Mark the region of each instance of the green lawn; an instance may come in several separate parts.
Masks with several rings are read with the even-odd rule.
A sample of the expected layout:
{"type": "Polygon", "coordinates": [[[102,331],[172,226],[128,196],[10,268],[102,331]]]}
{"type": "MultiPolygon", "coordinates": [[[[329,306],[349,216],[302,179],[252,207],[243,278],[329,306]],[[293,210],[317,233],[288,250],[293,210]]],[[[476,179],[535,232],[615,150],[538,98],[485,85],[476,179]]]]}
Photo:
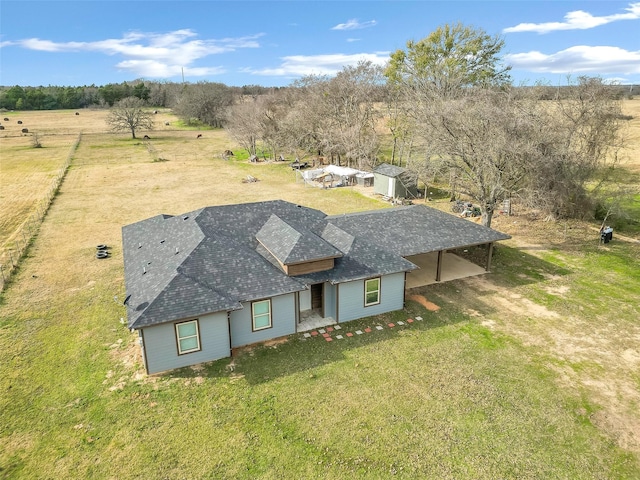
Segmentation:
{"type": "Polygon", "coordinates": [[[283,343],[242,351],[236,357],[153,377],[144,376],[136,338],[122,323],[123,277],[120,226],[160,213],[178,214],[204,205],[281,198],[334,213],[387,206],[353,190],[304,188],[285,164],[254,165],[210,157],[224,142],[209,144],[178,138],[179,151],[169,139],[153,139],[159,154],[170,161],[157,163],[137,141],[116,141],[111,151],[104,135],[85,135],[72,166],[28,255],[0,302],[0,478],[268,478],[434,478],[441,479],[640,478],[639,445],[623,441],[624,428],[640,424],[640,377],[634,362],[619,363],[637,351],[640,310],[639,246],[615,241],[605,248],[594,243],[592,234],[573,230],[571,242],[539,250],[524,250],[514,240],[496,248],[493,273],[480,280],[464,280],[423,288],[419,292],[442,308],[433,313],[410,301],[404,311],[342,325],[346,332],[372,327],[373,332],[331,342],[294,335],[283,343]],[[112,245],[112,258],[94,260],[97,243],[112,245]],[[240,183],[248,173],[261,180],[254,185],[240,183]],[[587,350],[586,340],[600,342],[598,351],[587,350]],[[617,431],[608,419],[625,420],[617,431]],[[610,385],[613,399],[598,392],[610,385]],[[419,315],[424,320],[396,325],[419,315]],[[393,322],[397,327],[374,328],[393,322]]]}
{"type": "Polygon", "coordinates": [[[419,315],[425,320],[328,343],[320,338],[302,340],[298,334],[282,345],[259,348],[236,357],[234,371],[228,369],[229,360],[218,361],[199,369],[185,369],[151,379],[135,375],[139,368],[119,361],[133,340],[124,330],[105,320],[120,314],[108,288],[84,293],[71,305],[54,305],[49,311],[4,319],[2,343],[7,354],[2,373],[2,474],[9,478],[292,478],[385,478],[394,473],[401,478],[632,478],[640,472],[632,456],[616,447],[588,420],[596,405],[557,388],[556,375],[515,340],[490,331],[444,301],[442,310],[433,314],[410,302],[406,312],[349,323],[349,331],[419,315]],[[59,321],[75,311],[74,320],[59,321]]]}

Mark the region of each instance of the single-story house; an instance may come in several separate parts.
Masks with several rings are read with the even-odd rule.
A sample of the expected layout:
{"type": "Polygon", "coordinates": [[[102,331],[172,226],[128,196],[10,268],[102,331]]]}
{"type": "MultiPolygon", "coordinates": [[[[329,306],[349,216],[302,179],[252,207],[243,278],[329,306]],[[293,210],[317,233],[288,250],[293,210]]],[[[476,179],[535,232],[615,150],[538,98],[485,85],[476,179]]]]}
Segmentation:
{"type": "Polygon", "coordinates": [[[309,312],[323,320],[324,325],[346,322],[403,308],[408,276],[421,268],[435,281],[445,280],[451,249],[476,245],[488,245],[486,270],[490,268],[491,245],[510,236],[426,206],[399,207],[330,217],[318,210],[278,200],[203,208],[177,216],[159,215],[122,228],[128,327],[137,330],[147,372],[155,373],[230,356],[235,348],[303,331],[309,312]]]}
{"type": "Polygon", "coordinates": [[[414,180],[406,169],[398,166],[391,165],[386,163],[382,163],[375,168],[373,172],[374,176],[374,192],[381,195],[391,198],[415,198],[417,195],[417,188],[414,180]]]}

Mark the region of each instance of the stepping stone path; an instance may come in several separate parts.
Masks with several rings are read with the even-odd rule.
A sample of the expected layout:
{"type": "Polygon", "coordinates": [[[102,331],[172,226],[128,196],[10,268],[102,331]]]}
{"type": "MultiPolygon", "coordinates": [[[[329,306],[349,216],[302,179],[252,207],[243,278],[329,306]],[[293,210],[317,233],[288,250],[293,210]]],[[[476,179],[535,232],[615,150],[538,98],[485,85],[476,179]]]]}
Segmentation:
{"type": "MultiPolygon", "coordinates": [[[[338,334],[333,337],[330,335],[334,332],[336,333],[343,328],[338,324],[324,328],[326,329],[320,329],[309,332],[305,332],[301,338],[303,340],[314,337],[321,336],[329,343],[335,339],[340,340],[346,339],[354,336],[354,332],[348,332],[344,335],[338,334]]],[[[390,328],[394,328],[397,326],[409,326],[416,321],[422,321],[423,317],[417,316],[414,318],[407,318],[406,321],[398,321],[395,323],[389,323],[385,325],[375,325],[375,330],[382,331],[385,327],[390,328]]],[[[356,330],[355,335],[362,335],[366,333],[371,333],[374,329],[371,327],[367,327],[362,330],[356,330]]]]}

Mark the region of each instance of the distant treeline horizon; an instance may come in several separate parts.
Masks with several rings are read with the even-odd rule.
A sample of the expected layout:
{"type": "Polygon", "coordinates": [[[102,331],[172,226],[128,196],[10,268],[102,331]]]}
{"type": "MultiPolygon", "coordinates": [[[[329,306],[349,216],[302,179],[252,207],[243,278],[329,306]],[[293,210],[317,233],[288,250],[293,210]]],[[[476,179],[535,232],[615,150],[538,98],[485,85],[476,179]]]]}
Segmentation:
{"type": "Polygon", "coordinates": [[[11,110],[41,110],[78,109],[92,107],[99,107],[108,108],[124,98],[131,97],[136,97],[146,101],[150,106],[159,107],[172,107],[179,98],[183,90],[191,85],[213,85],[219,88],[226,88],[231,94],[244,95],[262,95],[285,87],[264,87],[256,85],[247,85],[240,87],[229,87],[223,84],[210,82],[200,82],[196,84],[167,82],[157,82],[141,80],[136,80],[131,82],[111,83],[101,86],[93,85],[77,86],[0,86],[0,109],[11,110]]]}
{"type": "MultiPolygon", "coordinates": [[[[76,109],[93,107],[108,108],[124,98],[129,97],[137,97],[147,102],[150,106],[157,107],[172,108],[178,103],[183,92],[191,86],[212,87],[218,91],[222,89],[232,96],[252,96],[268,94],[278,90],[293,88],[293,86],[279,87],[265,87],[257,85],[247,85],[240,87],[213,82],[182,83],[178,82],[159,82],[143,80],[135,80],[118,83],[111,83],[100,86],[94,84],[82,86],[0,86],[0,109],[9,110],[43,110],[76,109]]],[[[620,90],[620,95],[630,97],[640,93],[640,85],[632,84],[616,85],[620,90]]],[[[565,87],[548,85],[549,89],[561,89],[565,87]]]]}

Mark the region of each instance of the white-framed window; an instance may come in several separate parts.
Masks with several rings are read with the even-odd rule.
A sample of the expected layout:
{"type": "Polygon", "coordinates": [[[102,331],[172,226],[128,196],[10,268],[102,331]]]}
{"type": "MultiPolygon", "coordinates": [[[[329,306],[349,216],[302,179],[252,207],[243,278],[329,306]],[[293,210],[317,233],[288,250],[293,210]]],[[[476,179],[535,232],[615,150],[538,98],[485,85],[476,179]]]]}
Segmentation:
{"type": "Polygon", "coordinates": [[[374,278],[365,281],[365,306],[375,305],[380,303],[380,278],[374,278]]]}
{"type": "Polygon", "coordinates": [[[199,336],[198,319],[175,324],[178,353],[180,355],[201,350],[199,336]]]}
{"type": "Polygon", "coordinates": [[[271,303],[270,298],[266,300],[258,301],[252,303],[252,331],[256,331],[273,327],[272,326],[271,311],[271,303]]]}

